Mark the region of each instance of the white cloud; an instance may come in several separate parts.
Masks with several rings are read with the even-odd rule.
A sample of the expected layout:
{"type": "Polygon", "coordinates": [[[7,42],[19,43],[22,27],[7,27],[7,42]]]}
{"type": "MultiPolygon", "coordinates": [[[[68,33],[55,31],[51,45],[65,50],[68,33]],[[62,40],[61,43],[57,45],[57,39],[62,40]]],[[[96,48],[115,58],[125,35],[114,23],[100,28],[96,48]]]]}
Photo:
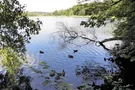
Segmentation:
{"type": "Polygon", "coordinates": [[[26,10],[31,11],[38,11],[51,12],[55,10],[66,9],[70,7],[71,7],[76,4],[76,0],[17,0],[22,4],[26,4],[27,8],[26,6],[26,10]]]}

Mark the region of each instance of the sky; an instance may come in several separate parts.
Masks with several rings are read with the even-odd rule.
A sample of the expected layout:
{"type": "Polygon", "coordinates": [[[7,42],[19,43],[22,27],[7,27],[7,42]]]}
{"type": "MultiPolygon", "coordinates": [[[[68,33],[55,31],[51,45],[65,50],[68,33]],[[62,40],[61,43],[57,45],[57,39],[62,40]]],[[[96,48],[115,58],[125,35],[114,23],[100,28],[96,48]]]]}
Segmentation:
{"type": "Polygon", "coordinates": [[[35,11],[48,12],[52,12],[56,10],[66,9],[72,7],[72,6],[77,4],[76,1],[77,0],[18,0],[23,6],[25,3],[26,7],[26,9],[25,7],[26,11],[35,11]]]}

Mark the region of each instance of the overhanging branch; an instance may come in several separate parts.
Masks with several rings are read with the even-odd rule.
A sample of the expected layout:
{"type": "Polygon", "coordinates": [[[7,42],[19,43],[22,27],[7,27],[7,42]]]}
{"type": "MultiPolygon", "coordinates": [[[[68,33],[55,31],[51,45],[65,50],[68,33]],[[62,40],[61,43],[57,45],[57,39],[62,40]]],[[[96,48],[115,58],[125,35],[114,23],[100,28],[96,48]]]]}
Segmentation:
{"type": "Polygon", "coordinates": [[[107,48],[104,44],[104,43],[117,40],[122,40],[124,38],[122,37],[116,37],[105,39],[101,41],[98,41],[88,38],[89,37],[79,36],[80,37],[83,39],[89,40],[89,42],[91,42],[100,43],[98,44],[104,48],[104,49],[109,50],[111,50],[107,48]]]}
{"type": "MultiPolygon", "coordinates": [[[[85,41],[85,45],[91,43],[89,42],[93,42],[97,44],[98,43],[100,47],[101,45],[104,49],[109,50],[111,49],[109,49],[103,44],[110,41],[121,40],[124,38],[122,37],[114,37],[102,40],[103,41],[99,41],[95,39],[90,39],[92,38],[87,37],[87,35],[82,33],[78,30],[75,30],[77,29],[72,27],[68,27],[63,23],[61,22],[59,23],[61,27],[60,30],[62,30],[55,33],[59,33],[58,34],[63,40],[65,44],[65,42],[68,43],[72,43],[70,42],[76,40],[74,39],[80,38],[87,41],[86,43],[85,41]]],[[[118,0],[120,1],[122,0],[118,0]]]]}
{"type": "Polygon", "coordinates": [[[98,42],[100,45],[101,46],[105,49],[107,50],[111,50],[109,49],[103,44],[106,42],[118,40],[122,40],[124,38],[120,37],[114,37],[112,38],[105,39],[103,40],[98,42]]]}
{"type": "Polygon", "coordinates": [[[111,38],[105,39],[99,42],[104,43],[110,41],[118,40],[122,40],[124,38],[122,37],[115,37],[111,38]]]}

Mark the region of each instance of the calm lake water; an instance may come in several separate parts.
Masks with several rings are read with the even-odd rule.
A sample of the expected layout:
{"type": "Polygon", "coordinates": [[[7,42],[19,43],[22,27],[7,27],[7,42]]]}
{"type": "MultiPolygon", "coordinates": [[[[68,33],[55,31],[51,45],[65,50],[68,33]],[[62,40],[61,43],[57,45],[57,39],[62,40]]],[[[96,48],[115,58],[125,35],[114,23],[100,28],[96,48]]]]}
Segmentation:
{"type": "MultiPolygon", "coordinates": [[[[28,56],[34,59],[32,64],[36,64],[38,60],[39,61],[42,60],[46,62],[50,67],[50,68],[60,72],[63,70],[65,70],[66,74],[65,79],[67,83],[73,84],[73,86],[74,88],[78,86],[81,82],[81,77],[76,77],[76,75],[75,70],[77,65],[83,65],[85,61],[92,62],[96,62],[100,64],[102,66],[109,64],[109,63],[104,61],[104,58],[109,56],[108,52],[106,51],[101,47],[94,46],[96,45],[92,43],[82,46],[77,46],[73,44],[69,44],[65,47],[64,48],[60,45],[62,45],[58,39],[57,41],[57,37],[55,40],[53,39],[52,38],[50,34],[51,34],[59,30],[58,22],[62,21],[63,22],[68,26],[75,27],[73,28],[79,29],[86,30],[86,34],[91,33],[92,29],[88,28],[86,28],[84,29],[81,25],[80,27],[80,23],[82,20],[86,22],[87,18],[83,18],[67,17],[37,17],[43,22],[42,29],[38,35],[31,36],[33,37],[32,38],[29,44],[26,44],[27,52],[28,56]],[[70,54],[74,56],[74,58],[68,58],[69,53],[70,54]],[[40,54],[39,52],[40,50],[44,51],[44,54],[40,54]],[[78,52],[74,53],[73,54],[73,50],[78,50],[78,52]]],[[[105,27],[97,28],[94,29],[94,31],[95,29],[95,35],[96,35],[98,40],[102,40],[109,37],[111,37],[113,36],[109,33],[112,32],[107,30],[109,30],[113,27],[110,24],[105,27]]],[[[44,87],[42,84],[43,79],[41,79],[38,77],[32,72],[26,72],[30,75],[34,77],[33,82],[32,81],[33,88],[36,88],[40,90],[53,90],[48,87],[44,87]]],[[[75,41],[79,44],[79,43],[81,44],[83,43],[79,41],[75,41]]],[[[110,43],[111,44],[107,44],[110,48],[112,44],[110,43]]],[[[35,68],[40,68],[40,66],[36,66],[35,68]]],[[[32,19],[38,18],[36,17],[32,17],[32,19]]]]}

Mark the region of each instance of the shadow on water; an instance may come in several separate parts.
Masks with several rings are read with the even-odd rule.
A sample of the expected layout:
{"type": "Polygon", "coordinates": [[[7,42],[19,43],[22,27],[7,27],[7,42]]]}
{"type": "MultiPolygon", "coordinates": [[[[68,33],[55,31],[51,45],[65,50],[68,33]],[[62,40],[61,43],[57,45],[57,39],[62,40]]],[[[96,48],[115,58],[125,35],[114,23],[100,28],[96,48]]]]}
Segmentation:
{"type": "Polygon", "coordinates": [[[82,78],[82,82],[85,83],[89,83],[90,84],[95,83],[96,85],[100,85],[104,83],[103,79],[104,81],[104,76],[112,75],[114,73],[118,71],[118,68],[115,66],[116,65],[110,62],[110,64],[108,65],[101,65],[101,64],[94,61],[85,61],[82,65],[77,65],[76,68],[75,72],[76,70],[76,75],[77,77],[81,77],[82,78]],[[110,66],[111,65],[113,66],[110,66]]]}
{"type": "Polygon", "coordinates": [[[67,89],[72,88],[74,90],[76,90],[79,86],[83,84],[84,85],[92,85],[94,83],[96,85],[100,85],[104,83],[104,76],[106,76],[110,75],[117,70],[117,66],[116,68],[113,64],[113,62],[111,67],[108,66],[110,65],[101,65],[101,64],[96,62],[92,60],[88,60],[90,61],[86,61],[79,65],[76,65],[76,69],[75,67],[74,72],[73,74],[76,76],[72,76],[70,79],[68,76],[68,74],[71,74],[66,70],[61,70],[61,71],[53,69],[49,66],[48,66],[46,62],[42,61],[35,62],[38,64],[36,65],[32,65],[27,68],[25,72],[26,75],[31,76],[32,80],[32,87],[35,89],[42,90],[46,89],[44,90],[62,90],[66,88],[68,88],[65,90],[69,90],[67,89]],[[34,85],[38,85],[38,87],[36,86],[34,85]],[[74,80],[76,81],[73,82],[73,80],[74,80]],[[74,83],[69,82],[71,81],[74,83]]]}

